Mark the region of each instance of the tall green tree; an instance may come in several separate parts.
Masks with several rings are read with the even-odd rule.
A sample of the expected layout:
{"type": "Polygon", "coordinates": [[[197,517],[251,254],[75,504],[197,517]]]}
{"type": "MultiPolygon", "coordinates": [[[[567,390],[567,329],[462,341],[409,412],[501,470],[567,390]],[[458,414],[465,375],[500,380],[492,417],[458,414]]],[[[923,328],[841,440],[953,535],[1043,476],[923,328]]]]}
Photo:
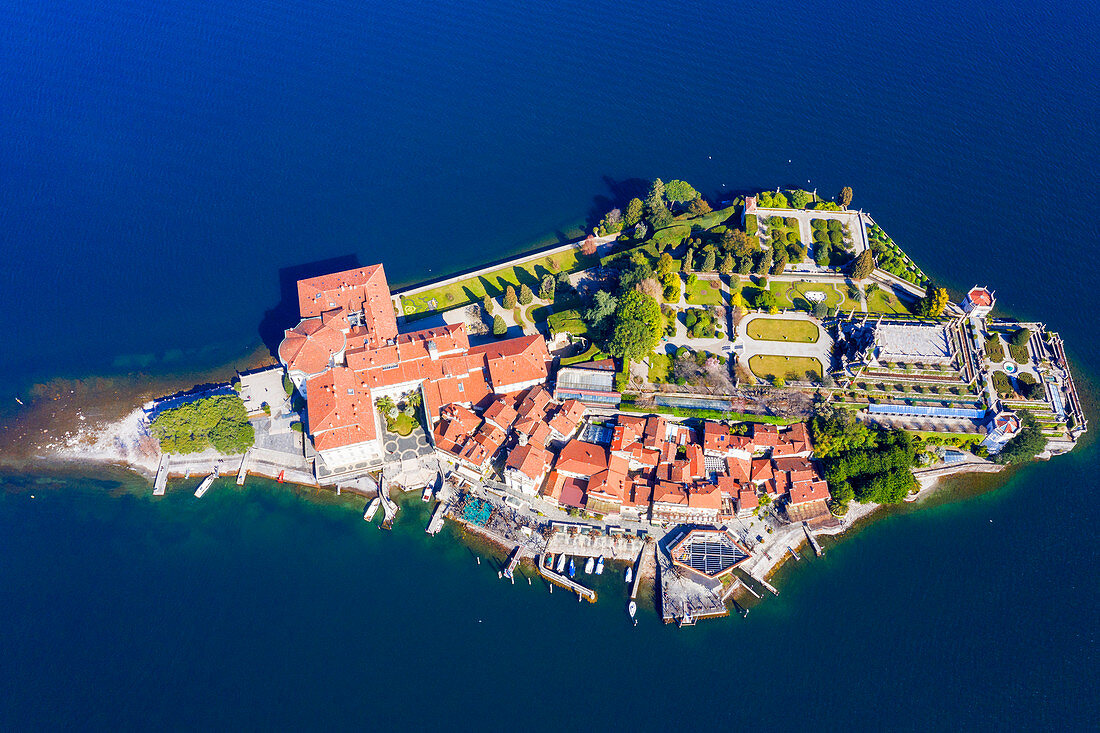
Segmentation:
{"type": "Polygon", "coordinates": [[[672,218],[665,202],[665,187],[660,178],[656,178],[653,182],[646,196],[645,203],[645,207],[648,217],[655,228],[668,223],[672,218]]]}
{"type": "Polygon", "coordinates": [[[688,211],[693,216],[701,216],[711,212],[712,209],[708,202],[700,196],[690,201],[688,205],[688,211]]]}
{"type": "Polygon", "coordinates": [[[929,280],[924,298],[920,301],[919,308],[920,315],[937,317],[942,316],[949,301],[949,297],[946,289],[937,287],[929,280]]]}
{"type": "Polygon", "coordinates": [[[608,350],[613,356],[635,360],[647,356],[658,343],[662,329],[662,318],[659,305],[654,298],[636,290],[632,290],[623,294],[619,299],[614,316],[614,326],[608,345],[608,350]]]}
{"type": "Polygon", "coordinates": [[[849,207],[852,201],[853,196],[853,192],[851,187],[846,186],[841,189],[838,199],[841,206],[845,208],[849,207]]]}
{"type": "Polygon", "coordinates": [[[714,272],[716,268],[716,251],[713,245],[708,245],[704,250],[704,257],[701,269],[707,272],[714,272]]]}
{"type": "Polygon", "coordinates": [[[810,203],[812,198],[810,193],[800,189],[799,189],[792,192],[790,201],[794,208],[803,209],[810,203]]]}
{"type": "Polygon", "coordinates": [[[851,272],[851,276],[856,280],[863,280],[870,276],[874,269],[874,261],[873,256],[870,250],[864,250],[854,260],[851,272]]]}
{"type": "Polygon", "coordinates": [[[541,279],[539,294],[540,299],[552,301],[554,299],[555,289],[555,280],[553,276],[548,274],[541,279]]]}
{"type": "Polygon", "coordinates": [[[499,314],[494,318],[493,325],[493,335],[499,338],[505,335],[507,331],[507,326],[503,318],[499,314]]]}
{"type": "Polygon", "coordinates": [[[514,287],[508,284],[503,300],[503,304],[504,308],[510,310],[516,307],[517,303],[517,295],[514,287]]]}
{"type": "Polygon", "coordinates": [[[625,226],[630,227],[637,225],[641,220],[644,212],[643,203],[639,198],[635,197],[628,203],[623,220],[625,226]]]}
{"type": "Polygon", "coordinates": [[[527,305],[534,301],[534,295],[531,289],[527,284],[523,284],[520,289],[518,299],[519,304],[523,305],[527,305]]]}
{"type": "Polygon", "coordinates": [[[701,196],[691,185],[681,180],[673,180],[664,185],[664,196],[669,201],[677,203],[683,203],[691,201],[701,196]]]}

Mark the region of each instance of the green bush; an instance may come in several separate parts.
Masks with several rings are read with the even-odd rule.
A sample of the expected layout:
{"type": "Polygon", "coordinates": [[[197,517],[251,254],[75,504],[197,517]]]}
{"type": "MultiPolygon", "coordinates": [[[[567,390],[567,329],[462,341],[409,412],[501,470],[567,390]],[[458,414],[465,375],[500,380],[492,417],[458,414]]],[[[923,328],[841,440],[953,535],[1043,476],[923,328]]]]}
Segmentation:
{"type": "Polygon", "coordinates": [[[159,441],[162,451],[169,453],[186,454],[198,452],[212,446],[223,454],[241,454],[253,445],[255,437],[253,427],[249,421],[241,397],[235,395],[207,397],[159,413],[153,420],[150,427],[151,432],[159,441]]]}

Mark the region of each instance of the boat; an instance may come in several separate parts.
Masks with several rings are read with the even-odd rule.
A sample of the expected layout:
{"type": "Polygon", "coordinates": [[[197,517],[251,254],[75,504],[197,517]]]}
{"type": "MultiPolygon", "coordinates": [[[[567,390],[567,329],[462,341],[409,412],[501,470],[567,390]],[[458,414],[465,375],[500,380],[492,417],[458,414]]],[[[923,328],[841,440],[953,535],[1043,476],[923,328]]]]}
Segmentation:
{"type": "Polygon", "coordinates": [[[376,497],[367,505],[363,516],[364,520],[369,522],[372,520],[381,504],[381,497],[376,497]]]}
{"type": "Polygon", "coordinates": [[[575,564],[573,559],[571,558],[568,565],[568,574],[570,578],[575,577],[576,569],[575,564]]]}
{"type": "Polygon", "coordinates": [[[557,564],[556,571],[560,574],[565,571],[566,565],[567,555],[563,553],[559,557],[558,563],[557,564]]]}
{"type": "Polygon", "coordinates": [[[628,605],[628,611],[631,618],[634,618],[637,610],[637,605],[635,601],[631,600],[628,605]]]}
{"type": "Polygon", "coordinates": [[[633,578],[633,571],[632,567],[627,567],[625,575],[625,581],[628,585],[632,582],[633,578]]]}
{"type": "Polygon", "coordinates": [[[553,569],[554,563],[554,557],[552,553],[547,553],[545,557],[544,566],[549,569],[553,569]]]}
{"type": "Polygon", "coordinates": [[[197,498],[202,498],[214,480],[217,476],[217,472],[213,470],[213,472],[203,479],[203,480],[197,488],[193,495],[197,498]]]}
{"type": "Polygon", "coordinates": [[[432,488],[430,484],[425,486],[425,488],[422,494],[422,501],[426,502],[430,502],[432,498],[432,488]]]}
{"type": "Polygon", "coordinates": [[[277,480],[278,483],[284,483],[285,475],[285,470],[281,470],[279,474],[277,480]]]}
{"type": "Polygon", "coordinates": [[[587,574],[592,574],[594,570],[595,564],[595,558],[589,557],[586,563],[584,572],[587,574]]]}
{"type": "Polygon", "coordinates": [[[604,568],[604,559],[602,555],[598,557],[596,565],[595,572],[598,575],[602,575],[604,568]]]}

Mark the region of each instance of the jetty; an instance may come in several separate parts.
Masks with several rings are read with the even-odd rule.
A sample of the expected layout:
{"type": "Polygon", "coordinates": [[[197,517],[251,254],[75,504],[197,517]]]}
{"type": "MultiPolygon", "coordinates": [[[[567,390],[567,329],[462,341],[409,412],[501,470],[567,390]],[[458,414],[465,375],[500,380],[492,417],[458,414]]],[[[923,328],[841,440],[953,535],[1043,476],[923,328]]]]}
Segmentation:
{"type": "Polygon", "coordinates": [[[503,572],[503,576],[511,579],[514,578],[514,570],[518,565],[522,558],[522,548],[518,544],[511,554],[509,561],[503,572]]]}
{"type": "Polygon", "coordinates": [[[243,486],[246,480],[249,461],[251,453],[251,448],[245,452],[237,473],[236,484],[239,486],[243,486]]]}
{"type": "Polygon", "coordinates": [[[161,456],[154,484],[153,496],[163,496],[165,493],[171,456],[170,454],[164,453],[161,456]]]}
{"type": "Polygon", "coordinates": [[[384,512],[384,518],[380,528],[388,530],[392,529],[393,523],[398,511],[398,506],[388,495],[388,485],[384,477],[382,477],[379,486],[379,498],[381,499],[384,512]]]}
{"type": "Polygon", "coordinates": [[[788,546],[788,550],[792,556],[793,556],[796,561],[800,561],[801,559],[800,557],[794,549],[794,548],[789,545],[788,546]]]}
{"type": "Polygon", "coordinates": [[[429,522],[426,532],[430,535],[434,536],[444,527],[444,518],[446,513],[449,508],[449,503],[441,501],[436,507],[429,522]]]}
{"type": "Polygon", "coordinates": [[[653,549],[648,541],[639,554],[638,560],[635,565],[630,596],[631,600],[636,600],[643,572],[647,565],[647,559],[654,555],[646,550],[653,549]]]}
{"type": "Polygon", "coordinates": [[[823,550],[815,536],[811,533],[807,524],[803,521],[803,528],[810,544],[816,556],[820,557],[824,555],[823,550]]]}
{"type": "Polygon", "coordinates": [[[540,575],[552,583],[558,585],[578,594],[578,596],[587,600],[595,604],[597,597],[596,592],[580,584],[564,575],[555,572],[544,567],[541,556],[536,556],[535,561],[536,566],[540,575]]]}
{"type": "Polygon", "coordinates": [[[197,498],[202,498],[213,482],[218,476],[217,468],[215,467],[210,474],[205,477],[194,492],[194,496],[197,498]]]}

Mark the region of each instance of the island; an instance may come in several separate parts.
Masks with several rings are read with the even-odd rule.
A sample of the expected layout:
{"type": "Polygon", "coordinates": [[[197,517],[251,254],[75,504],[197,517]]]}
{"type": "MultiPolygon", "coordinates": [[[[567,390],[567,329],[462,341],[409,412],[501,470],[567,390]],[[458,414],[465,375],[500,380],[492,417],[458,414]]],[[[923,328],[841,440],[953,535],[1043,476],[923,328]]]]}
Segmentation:
{"type": "Polygon", "coordinates": [[[831,201],[804,190],[763,191],[711,204],[685,181],[654,181],[642,195],[608,211],[588,237],[393,293],[382,262],[298,281],[299,322],[288,324],[272,365],[240,372],[231,383],[209,384],[148,402],[121,421],[59,447],[57,454],[119,460],[150,475],[155,495],[166,492],[169,476],[202,476],[198,497],[223,473],[243,484],[250,474],[364,497],[364,520],[393,526],[404,494],[435,503],[426,530],[435,535],[450,521],[503,547],[499,575],[514,580],[517,565],[529,562],[534,576],[589,601],[597,600],[584,578],[610,564],[626,576],[632,617],[641,586],[664,621],[685,625],[743,610],[746,600],[779,591],[769,582],[777,566],[803,552],[823,553],[822,536],[839,534],[883,505],[918,500],[951,473],[999,471],[1007,465],[1068,452],[1088,428],[1060,336],[1043,325],[994,316],[995,290],[975,284],[954,303],[865,211],[853,208],[849,187],[831,201]]]}

